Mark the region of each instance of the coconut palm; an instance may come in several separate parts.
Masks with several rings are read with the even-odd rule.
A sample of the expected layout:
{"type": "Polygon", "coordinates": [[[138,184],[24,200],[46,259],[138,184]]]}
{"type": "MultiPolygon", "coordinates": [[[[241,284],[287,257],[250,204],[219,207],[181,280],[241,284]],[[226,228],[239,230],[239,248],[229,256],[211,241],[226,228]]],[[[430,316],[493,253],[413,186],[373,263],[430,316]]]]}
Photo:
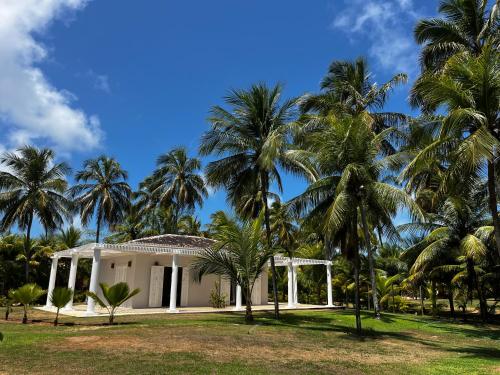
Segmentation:
{"type": "Polygon", "coordinates": [[[241,287],[242,293],[246,302],[245,320],[249,322],[253,321],[251,296],[255,282],[264,270],[269,259],[273,254],[270,248],[262,240],[262,228],[263,220],[262,215],[258,218],[241,224],[233,220],[227,220],[225,224],[218,226],[216,231],[212,237],[218,241],[212,247],[206,250],[194,260],[192,267],[199,280],[206,274],[214,274],[228,279],[241,287]]]}
{"type": "MultiPolygon", "coordinates": [[[[227,189],[230,202],[236,207],[241,206],[242,199],[248,200],[248,196],[259,194],[264,214],[267,241],[269,248],[272,243],[268,202],[271,186],[275,184],[279,192],[283,189],[279,168],[295,173],[304,173],[308,161],[301,157],[301,152],[290,150],[290,121],[294,119],[297,100],[291,99],[281,102],[282,86],[278,84],[272,87],[261,84],[255,84],[248,90],[231,90],[225,101],[231,108],[227,109],[218,106],[212,107],[210,119],[211,129],[203,135],[199,152],[203,155],[212,155],[222,157],[207,164],[205,172],[208,183],[216,188],[222,187],[227,189]]],[[[271,256],[271,265],[275,311],[275,317],[279,319],[279,311],[276,276],[276,271],[273,258],[271,256]]]]}
{"type": "Polygon", "coordinates": [[[130,241],[149,236],[155,235],[160,233],[149,227],[147,220],[145,220],[144,213],[140,211],[137,204],[131,204],[128,209],[128,212],[122,222],[116,225],[111,226],[112,234],[106,238],[106,242],[113,243],[120,243],[130,241]]]}
{"type": "Polygon", "coordinates": [[[201,161],[197,158],[189,158],[185,148],[180,147],[172,150],[165,154],[159,156],[157,160],[157,167],[152,176],[152,180],[153,187],[152,194],[155,198],[160,206],[166,207],[172,205],[177,206],[179,211],[186,208],[192,211],[197,205],[201,207],[203,203],[203,199],[207,197],[208,193],[203,179],[199,172],[201,165],[201,161]]]}
{"type": "Polygon", "coordinates": [[[95,159],[86,160],[83,165],[84,169],[75,174],[76,181],[81,183],[74,185],[70,190],[72,197],[76,198],[76,202],[80,212],[81,221],[83,225],[87,225],[92,217],[96,216],[96,235],[95,240],[97,244],[100,239],[100,234],[103,224],[114,225],[122,222],[125,215],[130,204],[131,189],[126,181],[128,176],[127,172],[122,169],[120,165],[115,159],[103,155],[95,159]]]}
{"type": "Polygon", "coordinates": [[[88,292],[86,293],[89,298],[93,298],[100,306],[107,309],[109,314],[109,323],[111,326],[114,322],[114,318],[115,314],[117,308],[140,292],[139,288],[130,291],[128,284],[124,282],[120,282],[112,286],[109,286],[105,283],[99,283],[102,292],[103,300],[96,294],[92,292],[88,292]]]}
{"type": "Polygon", "coordinates": [[[72,225],[67,228],[62,230],[58,237],[58,241],[64,248],[69,249],[77,247],[82,244],[82,230],[72,225]]]}
{"type": "Polygon", "coordinates": [[[28,319],[27,313],[30,306],[34,303],[42,296],[47,292],[35,284],[25,284],[17,289],[9,291],[9,298],[14,302],[22,304],[24,313],[22,323],[25,324],[27,323],[28,319]]]}
{"type": "Polygon", "coordinates": [[[59,312],[61,308],[63,308],[70,302],[73,297],[73,290],[69,288],[61,287],[55,287],[50,297],[50,300],[53,306],[56,307],[56,316],[54,322],[54,326],[58,325],[59,312]]]}
{"type": "Polygon", "coordinates": [[[423,45],[420,60],[423,70],[438,70],[442,68],[450,57],[458,53],[467,52],[477,56],[481,53],[486,39],[493,37],[498,37],[498,29],[499,25],[498,16],[499,1],[495,0],[492,7],[488,9],[488,0],[441,0],[439,8],[439,12],[445,17],[420,20],[415,27],[414,33],[417,43],[423,45]]]}
{"type": "MultiPolygon", "coordinates": [[[[380,226],[389,238],[398,238],[391,219],[401,207],[407,207],[412,215],[422,216],[420,210],[409,195],[390,184],[379,181],[388,164],[382,142],[388,139],[392,129],[387,129],[378,134],[372,130],[370,114],[365,113],[355,117],[346,116],[338,118],[331,115],[315,119],[314,131],[308,135],[309,139],[306,144],[310,151],[315,154],[322,177],[315,182],[302,194],[292,200],[289,204],[300,212],[309,211],[308,217],[320,217],[325,235],[331,240],[340,235],[340,247],[354,264],[356,291],[359,295],[358,223],[360,223],[370,266],[370,275],[372,290],[376,290],[370,229],[369,223],[380,226]]],[[[373,292],[373,299],[376,315],[379,315],[377,295],[373,292]]],[[[356,326],[360,331],[360,320],[356,326]]],[[[307,132],[308,123],[303,127],[307,132]]]]}
{"type": "MultiPolygon", "coordinates": [[[[407,82],[407,76],[403,73],[395,75],[387,82],[380,86],[372,81],[372,75],[369,71],[367,62],[364,58],[360,57],[353,61],[333,61],[321,83],[321,93],[314,95],[304,95],[300,101],[301,110],[305,113],[312,112],[324,115],[346,113],[353,116],[366,112],[371,113],[373,130],[377,133],[389,127],[398,125],[406,122],[407,116],[401,113],[393,112],[384,112],[383,108],[390,93],[396,86],[407,82]]],[[[388,142],[384,142],[384,146],[390,151],[395,151],[392,145],[388,142]]]]}
{"type": "Polygon", "coordinates": [[[4,152],[0,158],[0,163],[8,169],[0,172],[0,210],[3,214],[0,224],[0,231],[7,230],[16,224],[19,228],[25,232],[25,280],[29,281],[30,265],[32,256],[31,239],[31,232],[34,221],[38,220],[46,232],[62,226],[64,219],[69,217],[70,202],[65,196],[67,186],[66,175],[71,169],[64,163],[54,163],[55,153],[49,149],[40,149],[30,146],[25,146],[14,152],[4,152]]]}
{"type": "Polygon", "coordinates": [[[490,212],[493,220],[497,251],[500,256],[500,222],[498,218],[495,165],[500,136],[500,123],[497,110],[500,106],[500,61],[496,47],[490,41],[485,44],[479,57],[466,52],[459,53],[450,58],[439,72],[425,72],[412,89],[430,109],[436,109],[442,106],[447,107],[448,112],[443,120],[438,139],[421,151],[405,169],[408,174],[425,160],[444,153],[449,166],[442,180],[441,189],[445,193],[449,187],[463,186],[464,179],[473,181],[477,175],[481,174],[486,163],[490,212]]]}
{"type": "MultiPolygon", "coordinates": [[[[408,248],[403,255],[403,259],[408,258],[415,259],[410,270],[410,277],[417,280],[427,276],[434,283],[448,273],[453,272],[447,283],[451,284],[462,280],[468,288],[470,300],[472,297],[472,291],[476,290],[479,298],[482,318],[486,318],[487,309],[483,291],[480,282],[478,274],[482,272],[478,268],[481,261],[486,258],[488,251],[484,241],[488,235],[491,235],[492,227],[488,226],[486,205],[481,195],[477,193],[472,193],[467,197],[449,197],[437,213],[429,215],[425,223],[417,222],[401,225],[399,230],[413,232],[427,233],[423,240],[408,248]]],[[[433,284],[433,294],[435,289],[433,284]]],[[[452,289],[450,295],[453,296],[452,289]]]]}
{"type": "Polygon", "coordinates": [[[182,217],[181,217],[178,224],[179,234],[186,235],[199,236],[201,233],[201,222],[195,217],[191,215],[186,215],[182,217]]]}
{"type": "Polygon", "coordinates": [[[293,257],[294,249],[296,245],[298,233],[298,228],[296,223],[286,205],[281,204],[278,200],[272,203],[270,210],[270,222],[271,230],[274,239],[275,247],[281,247],[289,257],[293,257]]]}

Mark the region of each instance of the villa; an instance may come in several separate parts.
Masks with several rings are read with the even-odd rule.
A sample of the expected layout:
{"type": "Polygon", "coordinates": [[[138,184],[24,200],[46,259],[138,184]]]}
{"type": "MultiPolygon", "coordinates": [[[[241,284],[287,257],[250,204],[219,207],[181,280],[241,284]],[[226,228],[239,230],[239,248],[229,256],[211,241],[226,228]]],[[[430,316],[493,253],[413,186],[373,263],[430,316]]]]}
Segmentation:
{"type": "MultiPolygon", "coordinates": [[[[210,307],[210,295],[216,283],[220,282],[220,290],[227,300],[227,304],[237,310],[242,308],[242,297],[241,288],[228,280],[215,275],[205,275],[200,282],[196,281],[194,273],[190,266],[195,258],[215,242],[210,239],[193,236],[166,234],[131,241],[119,244],[93,243],[70,249],[57,252],[53,255],[47,297],[46,309],[52,308],[49,296],[53,293],[56,282],[58,260],[62,258],[71,258],[68,287],[74,290],[79,258],[92,258],[92,266],[89,290],[98,294],[100,293],[99,283],[106,283],[110,285],[120,282],[126,282],[130,288],[138,288],[142,291],[123,306],[129,309],[160,309],[164,312],[179,312],[179,308],[194,307],[210,307]]],[[[312,265],[326,265],[328,305],[333,307],[331,275],[331,262],[325,260],[298,258],[286,258],[277,254],[275,258],[276,266],[288,266],[288,308],[293,308],[298,304],[296,266],[312,265]]],[[[257,306],[268,305],[268,274],[267,267],[256,282],[252,294],[252,305],[257,306]]],[[[85,315],[96,315],[95,300],[88,298],[85,315]]],[[[74,309],[72,300],[65,308],[66,313],[74,309]]]]}

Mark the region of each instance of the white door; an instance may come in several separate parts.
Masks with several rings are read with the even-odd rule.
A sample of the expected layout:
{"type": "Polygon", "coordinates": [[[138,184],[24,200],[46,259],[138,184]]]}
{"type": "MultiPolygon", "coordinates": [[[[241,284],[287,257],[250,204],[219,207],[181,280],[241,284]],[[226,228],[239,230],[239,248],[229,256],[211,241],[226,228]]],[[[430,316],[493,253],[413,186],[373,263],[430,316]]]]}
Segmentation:
{"type": "Polygon", "coordinates": [[[162,303],[163,284],[164,276],[164,266],[152,266],[151,269],[150,285],[149,294],[149,307],[161,307],[162,303]]]}
{"type": "Polygon", "coordinates": [[[125,265],[123,266],[116,266],[115,269],[115,284],[121,282],[127,282],[127,266],[125,265]]]}

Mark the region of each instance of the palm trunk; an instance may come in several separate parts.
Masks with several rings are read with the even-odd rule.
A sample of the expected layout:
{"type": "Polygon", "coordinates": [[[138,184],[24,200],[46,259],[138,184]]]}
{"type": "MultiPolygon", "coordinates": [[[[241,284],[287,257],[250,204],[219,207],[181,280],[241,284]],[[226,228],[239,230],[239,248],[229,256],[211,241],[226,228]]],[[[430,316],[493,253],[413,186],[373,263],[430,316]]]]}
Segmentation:
{"type": "Polygon", "coordinates": [[[352,231],[354,250],[353,264],[354,268],[355,290],[355,309],[356,331],[359,336],[362,334],[361,318],[360,311],[360,291],[359,268],[359,243],[357,231],[357,215],[353,218],[352,227],[352,231]]]}
{"type": "Polygon", "coordinates": [[[450,283],[448,287],[448,297],[449,301],[450,313],[452,318],[455,319],[454,298],[453,300],[453,289],[451,283],[450,283]]]}
{"type": "Polygon", "coordinates": [[[247,288],[246,299],[245,320],[247,323],[252,322],[253,322],[252,304],[251,299],[251,291],[249,287],[247,288]]]}
{"type": "Polygon", "coordinates": [[[422,317],[425,313],[424,302],[423,289],[421,284],[419,287],[420,298],[421,312],[422,317]]]}
{"type": "Polygon", "coordinates": [[[487,320],[487,313],[488,315],[486,300],[485,302],[483,291],[479,282],[479,279],[475,270],[473,261],[468,260],[467,263],[468,272],[471,274],[471,279],[472,277],[473,284],[477,292],[479,301],[480,303],[480,315],[482,320],[485,321],[487,320]]]}
{"type": "Polygon", "coordinates": [[[488,162],[488,184],[489,206],[493,223],[495,240],[497,251],[500,257],[500,223],[498,219],[497,199],[496,195],[495,176],[495,167],[493,162],[488,162]]]}
{"type": "Polygon", "coordinates": [[[354,262],[354,267],[355,289],[355,313],[356,327],[356,331],[358,335],[361,335],[362,328],[361,324],[360,307],[360,300],[359,291],[360,287],[359,282],[359,258],[360,257],[356,256],[354,262]]]}
{"type": "Polygon", "coordinates": [[[23,324],[27,324],[28,319],[27,316],[27,306],[25,305],[23,305],[23,308],[24,312],[22,322],[23,324]]]}
{"type": "Polygon", "coordinates": [[[392,298],[393,307],[392,309],[394,314],[395,312],[395,302],[394,287],[395,286],[391,285],[391,290],[392,298]]]}
{"type": "Polygon", "coordinates": [[[102,214],[100,210],[98,213],[98,214],[96,226],[96,243],[99,243],[100,237],[100,230],[101,226],[102,214]]]}
{"type": "Polygon", "coordinates": [[[371,284],[372,289],[373,307],[375,311],[375,315],[376,319],[380,319],[380,310],[377,293],[375,273],[373,256],[371,247],[370,243],[370,239],[369,230],[367,222],[365,208],[362,202],[360,204],[360,208],[365,240],[365,246],[367,250],[369,263],[371,284]]]}
{"type": "Polygon", "coordinates": [[[30,264],[31,258],[31,231],[33,220],[33,213],[31,213],[28,222],[26,236],[26,240],[24,245],[25,247],[26,262],[25,265],[25,279],[26,283],[29,283],[30,264]]]}
{"type": "Polygon", "coordinates": [[[54,322],[54,326],[57,326],[58,324],[59,310],[61,309],[57,308],[56,315],[54,322]]]}
{"type": "MultiPolygon", "coordinates": [[[[261,190],[264,208],[264,212],[266,232],[267,242],[270,249],[271,247],[271,234],[269,213],[268,206],[267,196],[268,180],[266,173],[262,171],[261,176],[261,190]]],[[[274,303],[275,319],[279,319],[279,306],[277,284],[276,269],[275,265],[274,256],[270,256],[270,260],[272,279],[273,295],[274,303]]]]}
{"type": "Polygon", "coordinates": [[[431,285],[431,291],[432,309],[432,315],[435,316],[437,312],[437,308],[436,291],[436,281],[434,280],[432,280],[431,285]]]}

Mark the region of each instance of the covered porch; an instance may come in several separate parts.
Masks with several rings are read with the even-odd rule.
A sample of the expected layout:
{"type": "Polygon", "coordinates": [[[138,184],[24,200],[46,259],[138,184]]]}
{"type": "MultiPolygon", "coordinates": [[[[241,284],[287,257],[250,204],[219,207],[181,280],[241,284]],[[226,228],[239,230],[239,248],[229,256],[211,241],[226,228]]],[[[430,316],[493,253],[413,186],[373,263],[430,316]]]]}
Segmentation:
{"type": "MultiPolygon", "coordinates": [[[[119,309],[119,314],[186,313],[227,311],[244,309],[241,288],[237,285],[233,286],[226,280],[221,281],[221,288],[234,305],[221,309],[208,308],[209,302],[199,303],[207,300],[211,290],[206,284],[202,287],[191,283],[189,263],[206,248],[212,244],[212,240],[200,237],[171,235],[162,235],[120,244],[88,244],[75,248],[57,252],[53,255],[46,302],[44,310],[50,311],[54,310],[50,298],[55,287],[59,259],[70,258],[70,267],[67,287],[75,291],[76,278],[79,259],[88,258],[93,260],[88,291],[99,294],[99,282],[105,282],[111,285],[120,281],[126,281],[132,289],[138,287],[142,290],[141,303],[136,301],[119,309]],[[163,283],[164,277],[163,270],[169,267],[165,277],[168,281],[168,291],[164,291],[163,300],[168,299],[165,305],[161,305],[162,295],[152,287],[155,280],[160,276],[163,283]],[[161,271],[159,276],[156,271],[161,271]]],[[[276,267],[288,267],[288,299],[281,309],[301,309],[333,307],[331,275],[331,262],[325,260],[298,258],[291,258],[276,254],[274,258],[276,267]],[[297,289],[297,266],[326,266],[327,292],[327,305],[304,305],[299,303],[297,289]]],[[[263,272],[252,295],[252,303],[255,310],[273,309],[273,304],[268,303],[267,272],[263,272]]],[[[71,300],[60,313],[73,316],[95,316],[104,312],[89,297],[86,304],[75,304],[71,300]]]]}

